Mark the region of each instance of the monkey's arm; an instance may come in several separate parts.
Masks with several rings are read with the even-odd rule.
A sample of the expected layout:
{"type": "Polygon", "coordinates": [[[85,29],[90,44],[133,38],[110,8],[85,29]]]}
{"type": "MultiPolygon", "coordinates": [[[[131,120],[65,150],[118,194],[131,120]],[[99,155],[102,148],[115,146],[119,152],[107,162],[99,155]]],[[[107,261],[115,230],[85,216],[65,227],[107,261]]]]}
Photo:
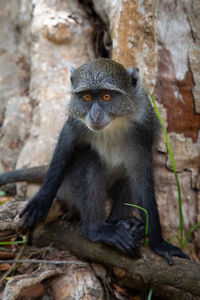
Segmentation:
{"type": "Polygon", "coordinates": [[[65,123],[65,124],[62,130],[51,162],[45,178],[44,182],[41,187],[37,194],[30,200],[20,213],[20,217],[22,217],[22,219],[19,227],[22,232],[26,232],[27,230],[31,230],[36,227],[37,224],[45,219],[51,206],[53,200],[56,195],[58,189],[64,177],[65,171],[71,157],[71,154],[73,150],[76,138],[75,134],[69,121],[65,123]]]}
{"type": "Polygon", "coordinates": [[[48,166],[44,166],[46,165],[42,166],[41,166],[29,168],[24,168],[15,170],[0,174],[0,186],[4,185],[9,183],[26,181],[27,182],[37,183],[41,183],[44,179],[47,172],[48,166]]]}

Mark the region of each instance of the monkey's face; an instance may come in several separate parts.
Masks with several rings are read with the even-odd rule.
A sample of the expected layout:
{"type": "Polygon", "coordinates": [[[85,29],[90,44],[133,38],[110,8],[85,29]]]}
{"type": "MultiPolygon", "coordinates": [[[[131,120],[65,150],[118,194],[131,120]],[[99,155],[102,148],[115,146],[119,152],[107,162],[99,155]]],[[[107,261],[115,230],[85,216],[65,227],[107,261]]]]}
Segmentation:
{"type": "Polygon", "coordinates": [[[102,131],[111,125],[113,120],[116,118],[116,115],[119,110],[119,105],[121,105],[121,99],[122,95],[118,92],[109,90],[104,90],[98,89],[100,90],[91,90],[85,91],[78,93],[74,93],[71,100],[70,107],[70,113],[75,116],[79,118],[89,129],[93,131],[98,132],[102,131]]]}
{"type": "Polygon", "coordinates": [[[132,68],[127,70],[121,65],[109,59],[99,58],[88,62],[82,65],[80,68],[76,69],[72,67],[70,77],[71,83],[72,95],[69,109],[69,113],[73,116],[82,120],[90,130],[97,132],[105,129],[112,124],[113,120],[123,117],[130,114],[134,115],[135,111],[137,111],[137,105],[139,81],[139,70],[136,68],[132,68]]]}

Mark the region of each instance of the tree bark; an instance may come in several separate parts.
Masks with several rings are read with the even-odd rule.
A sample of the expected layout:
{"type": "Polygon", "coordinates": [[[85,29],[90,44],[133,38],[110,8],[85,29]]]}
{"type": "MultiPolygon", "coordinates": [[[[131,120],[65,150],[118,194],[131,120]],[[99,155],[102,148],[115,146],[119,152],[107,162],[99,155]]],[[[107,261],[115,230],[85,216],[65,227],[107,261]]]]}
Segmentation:
{"type": "Polygon", "coordinates": [[[63,224],[63,222],[54,222],[43,227],[39,228],[34,232],[33,239],[33,243],[40,247],[49,245],[51,243],[60,250],[68,250],[77,257],[91,261],[100,263],[110,267],[111,268],[116,267],[124,270],[129,273],[139,286],[143,287],[145,283],[151,282],[156,288],[164,285],[176,288],[192,294],[200,296],[200,264],[190,260],[174,258],[175,265],[169,266],[165,259],[155,254],[146,246],[141,247],[142,258],[137,258],[137,259],[126,256],[114,249],[100,243],[93,243],[82,236],[81,231],[79,227],[71,224],[63,224]]]}

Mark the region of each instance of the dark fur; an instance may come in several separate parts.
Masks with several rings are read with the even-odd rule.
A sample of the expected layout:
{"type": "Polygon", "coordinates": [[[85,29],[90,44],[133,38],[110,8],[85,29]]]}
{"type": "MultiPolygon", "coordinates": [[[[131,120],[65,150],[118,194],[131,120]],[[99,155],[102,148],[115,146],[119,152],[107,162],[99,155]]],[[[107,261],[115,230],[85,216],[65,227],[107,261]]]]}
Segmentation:
{"type": "Polygon", "coordinates": [[[108,59],[99,59],[86,63],[77,70],[72,69],[71,79],[72,85],[72,96],[69,111],[70,115],[62,130],[48,171],[45,180],[38,193],[28,203],[19,215],[23,218],[20,226],[23,231],[32,230],[40,221],[45,219],[55,196],[75,205],[80,210],[84,234],[93,241],[99,241],[113,245],[125,253],[134,254],[139,254],[139,243],[144,234],[145,214],[140,211],[143,222],[130,216],[132,211],[131,207],[125,206],[124,202],[134,203],[147,209],[149,217],[149,239],[151,248],[158,253],[165,256],[171,264],[172,262],[171,255],[186,257],[184,253],[178,248],[165,242],[162,238],[160,222],[154,192],[153,167],[153,151],[159,132],[159,123],[150,103],[149,98],[141,82],[138,69],[134,68],[127,70],[120,65],[108,59]],[[108,196],[113,198],[114,204],[109,217],[105,222],[105,203],[108,196]],[[82,96],[89,92],[94,99],[89,102],[84,102],[82,96]],[[108,102],[103,101],[101,97],[102,93],[109,93],[112,99],[108,102]]]}

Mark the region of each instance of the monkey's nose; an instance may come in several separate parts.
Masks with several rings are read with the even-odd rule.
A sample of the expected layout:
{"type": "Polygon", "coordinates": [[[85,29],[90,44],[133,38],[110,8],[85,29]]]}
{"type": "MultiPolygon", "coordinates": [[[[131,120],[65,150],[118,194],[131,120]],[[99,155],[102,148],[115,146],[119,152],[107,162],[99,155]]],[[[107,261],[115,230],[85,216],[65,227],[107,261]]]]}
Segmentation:
{"type": "Polygon", "coordinates": [[[90,111],[90,117],[93,124],[96,124],[101,123],[102,119],[103,121],[104,114],[103,109],[96,103],[94,103],[90,111]]]}

